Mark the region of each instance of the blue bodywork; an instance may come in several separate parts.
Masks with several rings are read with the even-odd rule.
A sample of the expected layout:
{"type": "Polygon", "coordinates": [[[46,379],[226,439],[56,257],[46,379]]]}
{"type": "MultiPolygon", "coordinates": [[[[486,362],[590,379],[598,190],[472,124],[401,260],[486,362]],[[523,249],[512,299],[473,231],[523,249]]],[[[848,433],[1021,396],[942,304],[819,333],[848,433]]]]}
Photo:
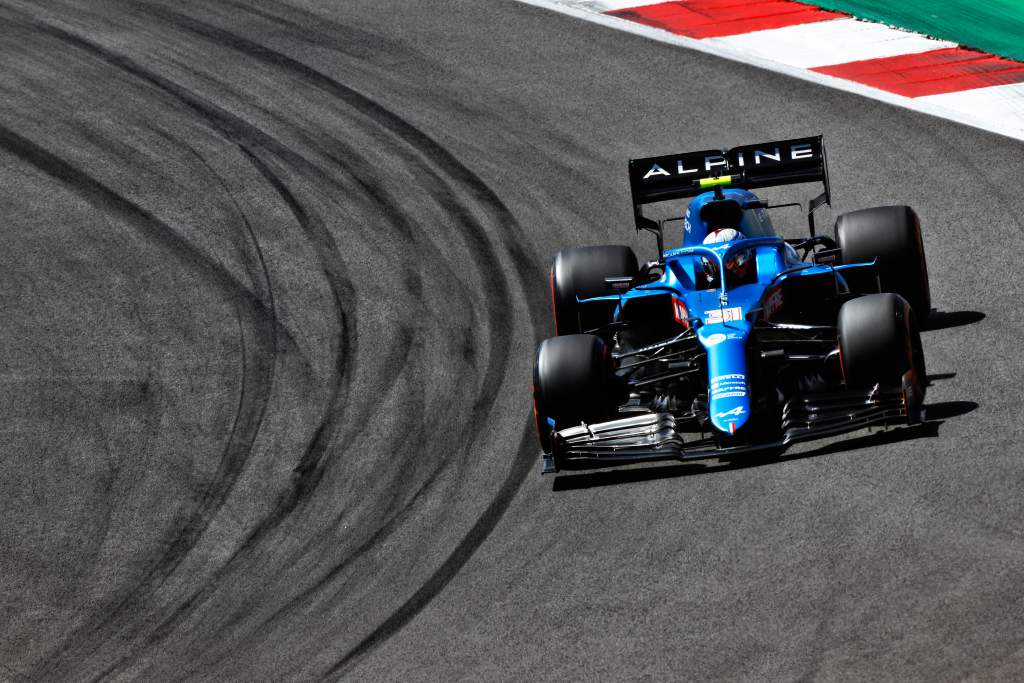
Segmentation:
{"type": "Polygon", "coordinates": [[[794,248],[776,235],[764,207],[744,209],[739,228],[745,238],[706,246],[702,244],[710,228],[700,216],[702,207],[711,202],[732,200],[743,206],[759,200],[751,191],[729,187],[718,196],[711,192],[695,196],[686,212],[681,247],[663,252],[664,273],[658,280],[637,286],[619,295],[598,297],[581,301],[617,300],[616,320],[628,299],[670,293],[686,309],[680,331],[691,325],[707,353],[709,418],[716,429],[727,434],[734,433],[746,424],[751,414],[751,395],[749,382],[747,345],[753,326],[763,315],[766,301],[785,279],[823,275],[834,276],[838,292],[849,291],[840,270],[871,264],[840,266],[819,265],[802,261],[794,248]],[[732,256],[743,250],[749,250],[756,262],[756,281],[731,287],[724,276],[714,288],[707,288],[707,279],[701,282],[705,259],[717,265],[717,273],[724,274],[726,264],[732,256]]]}

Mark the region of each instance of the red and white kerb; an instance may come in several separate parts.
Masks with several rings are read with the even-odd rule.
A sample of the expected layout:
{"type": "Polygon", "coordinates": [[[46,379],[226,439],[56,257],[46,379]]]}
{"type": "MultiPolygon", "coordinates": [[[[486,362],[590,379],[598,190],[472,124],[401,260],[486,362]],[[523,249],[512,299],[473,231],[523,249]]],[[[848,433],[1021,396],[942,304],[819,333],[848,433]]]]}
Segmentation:
{"type": "Polygon", "coordinates": [[[658,30],[646,35],[701,50],[789,74],[1024,140],[1024,63],[999,57],[879,23],[858,20],[848,15],[789,0],[523,0],[605,23],[612,17],[658,30]]]}

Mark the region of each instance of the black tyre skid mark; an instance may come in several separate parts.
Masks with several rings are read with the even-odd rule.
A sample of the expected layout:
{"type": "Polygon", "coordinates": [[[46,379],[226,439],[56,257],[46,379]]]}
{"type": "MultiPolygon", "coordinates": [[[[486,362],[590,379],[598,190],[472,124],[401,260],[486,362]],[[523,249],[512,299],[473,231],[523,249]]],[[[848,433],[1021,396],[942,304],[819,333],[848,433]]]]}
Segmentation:
{"type": "MultiPolygon", "coordinates": [[[[157,13],[168,16],[179,26],[241,50],[251,56],[297,71],[316,85],[360,111],[401,138],[448,174],[460,185],[469,189],[509,233],[521,232],[515,219],[490,187],[434,140],[405,120],[364,95],[291,58],[228,32],[160,7],[157,13]]],[[[376,629],[336,662],[327,675],[339,673],[384,641],[411,619],[443,589],[493,530],[527,474],[535,458],[530,422],[527,421],[521,443],[509,473],[492,502],[436,572],[404,603],[376,629]]],[[[543,279],[532,265],[532,258],[514,241],[509,253],[524,291],[535,294],[530,308],[534,330],[538,329],[536,312],[544,300],[543,293],[527,286],[528,282],[540,283],[543,279]]],[[[494,253],[484,231],[476,229],[475,219],[464,208],[450,200],[450,192],[444,192],[445,207],[471,228],[467,236],[474,239],[480,253],[494,253]]],[[[483,387],[496,386],[496,381],[504,372],[504,361],[499,368],[489,361],[483,387]]],[[[489,410],[492,401],[475,405],[468,424],[476,424],[489,410]]],[[[359,549],[364,552],[388,535],[385,526],[359,549]]],[[[500,319],[492,307],[488,328],[493,331],[501,328],[500,319]]],[[[503,291],[490,293],[490,300],[499,301],[507,299],[508,289],[503,286],[503,291]]],[[[488,261],[493,261],[493,272],[500,272],[500,264],[494,254],[488,261]]],[[[429,167],[424,168],[439,180],[429,167]]],[[[333,569],[327,578],[337,575],[333,569]]],[[[501,350],[503,356],[508,352],[506,347],[501,350]]]]}
{"type": "MultiPolygon", "coordinates": [[[[429,159],[443,168],[483,200],[502,225],[517,228],[513,217],[488,187],[437,143],[403,120],[374,102],[298,62],[222,31],[169,11],[160,13],[182,20],[193,30],[198,30],[213,39],[222,40],[226,38],[237,47],[280,66],[284,65],[299,71],[336,95],[341,91],[343,98],[365,114],[379,120],[383,114],[385,125],[429,159]]],[[[530,449],[521,447],[516,462],[498,495],[445,563],[412,598],[341,660],[337,666],[344,666],[366,652],[396,630],[424,606],[447,582],[469,557],[497,521],[524,477],[531,461],[530,449]]],[[[322,473],[321,458],[329,438],[320,440],[326,430],[322,426],[307,453],[316,452],[315,459],[304,458],[297,469],[298,477],[292,495],[287,497],[277,509],[276,519],[286,515],[312,489],[322,473]]],[[[133,68],[129,60],[110,53],[74,35],[52,27],[40,27],[91,52],[101,51],[101,58],[129,70],[165,91],[179,90],[171,93],[181,100],[182,92],[165,79],[133,68]]],[[[284,186],[249,149],[241,147],[288,204],[302,224],[301,207],[284,186]]],[[[484,243],[476,245],[491,253],[495,268],[499,265],[495,255],[469,211],[447,199],[445,207],[462,216],[459,221],[470,226],[469,235],[484,243]]],[[[513,261],[521,282],[537,279],[527,254],[513,254],[513,261]]],[[[504,374],[504,362],[497,364],[491,362],[485,387],[504,374]]],[[[233,137],[238,132],[236,119],[231,126],[214,126],[221,132],[233,137]]],[[[243,547],[248,547],[270,528],[262,525],[243,547]]],[[[485,415],[491,402],[482,405],[478,402],[473,411],[485,415]]],[[[257,134],[258,144],[273,146],[273,140],[257,134]]],[[[358,549],[363,552],[383,534],[373,533],[367,546],[358,549]]],[[[506,349],[492,346],[492,355],[505,355],[506,349]]],[[[217,120],[208,110],[201,112],[205,118],[217,120]]],[[[509,293],[504,287],[496,300],[509,293]]],[[[499,329],[492,318],[491,331],[499,329]]],[[[379,530],[387,536],[387,524],[379,530]]],[[[185,103],[195,109],[194,100],[185,103]]]]}
{"type": "Polygon", "coordinates": [[[242,301],[258,315],[275,323],[274,333],[282,335],[294,344],[290,332],[277,324],[273,309],[218,262],[193,245],[170,226],[145,209],[96,179],[83,170],[0,122],[0,148],[49,176],[61,182],[98,209],[114,213],[154,242],[167,248],[169,252],[235,300],[242,301]]]}
{"type": "MultiPolygon", "coordinates": [[[[427,493],[452,456],[452,454],[436,467],[398,510],[386,516],[382,524],[377,526],[364,541],[319,579],[295,596],[263,621],[264,632],[269,631],[272,624],[284,615],[299,608],[326,586],[333,582],[355,561],[388,538],[402,523],[413,509],[416,502],[427,493]]],[[[446,182],[428,167],[418,164],[422,176],[442,187],[433,191],[434,196],[439,198],[446,210],[453,216],[462,216],[461,221],[477,234],[472,224],[472,218],[453,198],[446,182]]],[[[363,182],[363,190],[378,199],[382,208],[394,204],[383,187],[363,182]]],[[[299,553],[331,540],[328,532],[322,532],[309,540],[299,553]]],[[[325,528],[333,529],[343,521],[339,515],[325,528]]],[[[333,154],[328,157],[340,164],[345,163],[333,154]]],[[[524,279],[528,266],[521,269],[520,280],[524,279]]],[[[462,442],[468,434],[464,433],[455,441],[462,442]]],[[[418,163],[413,158],[410,163],[418,163]]],[[[526,263],[530,259],[524,255],[526,263]]]]}
{"type": "MultiPolygon", "coordinates": [[[[221,133],[233,140],[283,200],[315,247],[332,291],[341,331],[336,357],[335,380],[322,422],[295,469],[292,488],[280,507],[289,512],[300,499],[314,487],[322,473],[319,463],[331,439],[338,413],[336,409],[348,385],[347,362],[355,353],[355,336],[342,304],[354,291],[344,274],[342,263],[335,242],[320,221],[310,216],[269,166],[238,140],[240,128],[244,131],[249,125],[210,105],[206,107],[186,90],[85,39],[58,28],[33,22],[34,28],[87,51],[174,96],[197,111],[221,133]]],[[[229,493],[242,469],[254,442],[268,402],[277,347],[276,315],[271,308],[269,318],[271,322],[269,379],[259,397],[257,420],[247,419],[252,411],[240,409],[251,403],[254,392],[243,385],[240,406],[221,468],[190,519],[168,544],[169,548],[138,586],[112,608],[107,608],[99,624],[92,623],[78,630],[94,645],[85,645],[86,650],[94,651],[98,629],[110,625],[126,612],[137,606],[145,595],[152,593],[173,572],[196,543],[229,493]],[[237,433],[245,434],[243,451],[238,448],[237,433]]],[[[229,277],[227,271],[197,250],[165,224],[160,223],[149,213],[50,154],[42,170],[60,179],[73,176],[79,189],[86,188],[90,196],[96,196],[98,187],[114,198],[110,204],[129,202],[137,217],[159,223],[165,238],[173,241],[173,247],[216,266],[213,272],[229,277]]],[[[25,149],[31,143],[11,131],[0,130],[0,145],[15,147],[12,153],[25,149]],[[7,138],[23,144],[9,143],[7,138]]],[[[74,634],[51,654],[65,660],[79,638],[74,634]]],[[[39,147],[27,160],[39,159],[48,154],[39,147]]],[[[278,147],[269,136],[261,136],[264,145],[278,147]]],[[[50,674],[51,659],[38,674],[50,674]]],[[[243,356],[243,370],[249,366],[243,356]]],[[[243,379],[252,375],[243,371],[243,379]]]]}
{"type": "MultiPolygon", "coordinates": [[[[243,120],[165,78],[150,72],[126,57],[113,53],[79,36],[45,24],[35,23],[37,28],[90,53],[97,58],[122,69],[170,95],[190,109],[196,111],[209,124],[222,135],[239,146],[243,153],[258,165],[261,173],[266,177],[272,175],[268,167],[251,149],[258,148],[273,154],[317,180],[331,182],[330,178],[320,169],[311,164],[303,157],[243,120]]],[[[450,198],[452,192],[430,167],[424,167],[424,171],[442,185],[439,201],[453,213],[458,214],[466,228],[465,232],[488,257],[484,266],[495,271],[498,265],[497,257],[487,241],[479,236],[482,229],[467,209],[450,198]]],[[[270,181],[280,195],[282,188],[287,196],[281,195],[293,211],[299,205],[280,181],[270,181]]],[[[318,220],[316,241],[329,240],[331,249],[336,250],[332,238],[322,230],[318,220]]],[[[383,193],[369,192],[378,206],[387,199],[383,193]]],[[[309,219],[301,209],[297,217],[301,226],[310,226],[309,219]]],[[[486,379],[491,380],[501,375],[504,369],[499,367],[492,370],[486,379]]],[[[399,223],[405,236],[415,235],[405,221],[399,223]]],[[[490,293],[499,300],[506,298],[507,288],[490,293]]],[[[353,173],[356,180],[364,190],[369,190],[371,185],[353,173]]],[[[300,463],[299,472],[314,471],[300,463]]],[[[179,17],[174,12],[164,11],[171,18],[179,17]]],[[[502,319],[496,314],[492,318],[492,323],[502,319]]],[[[287,507],[289,511],[295,507],[291,502],[287,507]]],[[[503,358],[505,353],[491,353],[503,358]]],[[[354,424],[361,424],[362,420],[354,420],[354,424]]],[[[398,212],[388,211],[393,217],[398,212]]],[[[380,208],[390,209],[390,204],[380,208]]],[[[337,162],[339,158],[331,157],[337,162]]]]}
{"type": "Polygon", "coordinates": [[[210,173],[215,178],[222,189],[226,198],[230,201],[243,225],[250,244],[256,257],[256,264],[251,264],[246,257],[246,267],[250,272],[257,266],[261,277],[253,282],[262,281],[268,306],[275,320],[279,319],[277,305],[275,300],[271,276],[263,250],[257,238],[253,227],[247,216],[233,196],[225,180],[221,177],[200,152],[186,141],[175,138],[165,131],[157,131],[159,135],[171,143],[184,146],[210,173]]]}
{"type": "MultiPolygon", "coordinates": [[[[519,227],[510,211],[484,182],[430,137],[378,103],[297,61],[224,30],[162,8],[149,8],[153,13],[165,16],[179,27],[240,50],[263,61],[295,71],[389,130],[447,173],[460,185],[469,189],[509,232],[520,232],[519,227]]],[[[524,437],[513,466],[495,498],[444,563],[419,590],[378,628],[341,659],[339,666],[346,666],[394,633],[428,603],[453,577],[495,526],[528,472],[534,458],[533,449],[528,446],[529,437],[524,437]]],[[[447,183],[429,166],[417,163],[421,171],[436,184],[432,193],[453,216],[466,228],[464,232],[481,255],[485,272],[501,274],[500,262],[483,229],[467,208],[458,203],[447,183]]],[[[451,459],[450,454],[441,463],[397,515],[380,527],[357,551],[362,554],[385,538],[401,517],[429,487],[451,459]]],[[[493,343],[482,387],[494,387],[504,373],[507,356],[507,342],[499,347],[493,343]]],[[[544,280],[532,269],[532,259],[514,242],[511,257],[524,291],[529,292],[526,282],[544,280]]],[[[496,308],[490,308],[488,329],[503,342],[508,339],[507,324],[496,308]]],[[[473,406],[467,425],[480,424],[494,402],[492,398],[473,406]]],[[[503,279],[484,279],[498,291],[488,292],[488,299],[494,301],[508,300],[509,290],[503,279]]],[[[355,553],[331,570],[318,586],[333,577],[355,558],[355,553]]],[[[535,316],[531,316],[534,329],[538,329],[535,316]]],[[[524,433],[529,434],[529,422],[524,433]]]]}
{"type": "MultiPolygon", "coordinates": [[[[255,245],[266,283],[268,303],[264,302],[233,277],[230,272],[150,213],[70,164],[9,129],[3,128],[0,132],[0,146],[69,186],[99,208],[119,213],[128,223],[144,230],[149,237],[167,246],[170,252],[194,266],[219,286],[242,302],[241,310],[256,333],[256,364],[249,358],[242,324],[239,343],[241,351],[242,383],[236,415],[216,473],[186,522],[163,545],[168,548],[133,589],[105,610],[99,624],[92,622],[78,631],[93,633],[116,620],[119,615],[131,611],[170,576],[197,542],[226,498],[245,465],[266,412],[272,386],[280,335],[299,349],[288,330],[280,325],[276,313],[269,276],[259,245],[255,245]]],[[[33,22],[30,27],[65,39],[69,34],[33,22]]],[[[249,236],[256,241],[249,227],[249,236]]]]}
{"type": "MultiPolygon", "coordinates": [[[[370,98],[287,56],[224,30],[163,8],[157,8],[155,13],[169,17],[180,27],[240,50],[251,56],[298,72],[315,84],[369,117],[405,141],[453,178],[459,185],[468,188],[508,232],[514,234],[522,231],[513,215],[487,184],[427,134],[370,98]]],[[[423,585],[379,626],[338,660],[325,675],[338,675],[395,633],[425,607],[454,577],[496,526],[525,478],[536,457],[532,442],[532,426],[528,419],[512,467],[492,501],[445,561],[423,585]]],[[[515,242],[510,254],[524,293],[530,293],[528,282],[541,283],[543,279],[532,265],[532,260],[515,242]]],[[[475,246],[490,257],[492,272],[500,272],[500,264],[484,230],[469,230],[469,237],[477,237],[475,246]]],[[[504,357],[499,368],[489,361],[483,387],[493,387],[505,371],[504,357]]],[[[472,229],[476,220],[459,204],[446,200],[444,206],[472,229]]],[[[474,405],[468,425],[481,424],[493,402],[492,398],[483,405],[474,405]]],[[[535,296],[529,309],[534,330],[539,329],[537,314],[544,296],[535,296]]],[[[502,320],[496,308],[491,307],[488,328],[493,331],[500,328],[502,320]]],[[[502,280],[502,291],[489,293],[492,301],[506,300],[510,293],[502,280]]],[[[508,346],[504,344],[500,352],[506,357],[508,346]]],[[[376,532],[373,537],[387,537],[376,532]]]]}
{"type": "Polygon", "coordinates": [[[278,501],[273,512],[262,520],[241,545],[213,575],[208,583],[176,608],[153,629],[142,644],[134,647],[129,645],[126,652],[93,678],[99,680],[115,676],[136,652],[157,644],[213,592],[222,579],[243,558],[245,551],[252,549],[309,495],[319,482],[323,473],[323,459],[331,442],[340,416],[344,414],[337,409],[347,397],[351,381],[350,364],[356,348],[353,320],[354,316],[344,310],[342,302],[354,298],[354,288],[344,275],[336,244],[320,220],[308,212],[269,165],[244,146],[239,145],[244,154],[285,203],[305,233],[323,241],[337,258],[333,263],[322,261],[339,318],[339,339],[331,393],[323,410],[323,417],[293,472],[291,487],[278,501]]]}
{"type": "Polygon", "coordinates": [[[243,326],[240,341],[242,356],[241,387],[238,406],[229,437],[220,458],[217,473],[188,520],[167,543],[168,549],[137,586],[108,611],[108,615],[131,609],[143,595],[152,590],[170,574],[205,528],[206,522],[244,466],[265,413],[273,380],[278,342],[275,311],[237,281],[221,265],[193,246],[171,227],[146,210],[71,164],[0,124],[0,148],[61,182],[98,209],[114,214],[199,272],[236,301],[240,314],[254,332],[256,350],[251,355],[247,350],[243,326]]]}
{"type": "Polygon", "coordinates": [[[360,660],[400,630],[431,602],[451,581],[485,541],[500,521],[537,459],[537,451],[531,418],[525,422],[520,443],[508,474],[491,502],[445,560],[411,597],[406,600],[369,634],[334,662],[324,674],[322,678],[340,678],[360,660]]]}

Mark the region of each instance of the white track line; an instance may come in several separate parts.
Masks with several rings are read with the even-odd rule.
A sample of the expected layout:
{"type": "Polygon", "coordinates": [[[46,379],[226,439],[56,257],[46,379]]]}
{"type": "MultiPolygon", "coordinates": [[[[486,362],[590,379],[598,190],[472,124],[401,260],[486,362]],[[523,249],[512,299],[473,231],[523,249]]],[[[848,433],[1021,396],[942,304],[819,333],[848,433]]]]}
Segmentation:
{"type": "Polygon", "coordinates": [[[581,9],[597,12],[606,12],[643,6],[658,4],[663,4],[666,0],[564,0],[565,4],[581,9]]]}
{"type": "Polygon", "coordinates": [[[741,52],[795,67],[808,68],[922,52],[945,48],[955,47],[956,43],[938,40],[877,24],[845,18],[796,25],[704,40],[741,52]]]}
{"type": "Polygon", "coordinates": [[[994,86],[950,93],[919,97],[916,101],[929,104],[965,114],[986,122],[993,127],[1004,125],[1009,121],[1016,121],[1019,125],[1024,119],[1024,82],[1006,85],[994,86]]]}
{"type": "MultiPolygon", "coordinates": [[[[594,4],[580,2],[578,7],[551,0],[517,0],[524,3],[571,16],[607,27],[731,60],[749,64],[774,72],[877,100],[899,107],[928,114],[1019,140],[1024,140],[1024,116],[1009,116],[995,112],[979,112],[976,107],[965,107],[963,100],[947,101],[936,99],[948,96],[908,98],[854,82],[829,76],[743,51],[722,43],[690,38],[583,8],[584,4],[594,4]]],[[[987,88],[957,93],[967,99],[977,92],[996,88],[987,88]]],[[[993,96],[996,101],[1006,105],[1006,96],[993,96]]],[[[1002,88],[1016,86],[996,86],[1002,88]]]]}

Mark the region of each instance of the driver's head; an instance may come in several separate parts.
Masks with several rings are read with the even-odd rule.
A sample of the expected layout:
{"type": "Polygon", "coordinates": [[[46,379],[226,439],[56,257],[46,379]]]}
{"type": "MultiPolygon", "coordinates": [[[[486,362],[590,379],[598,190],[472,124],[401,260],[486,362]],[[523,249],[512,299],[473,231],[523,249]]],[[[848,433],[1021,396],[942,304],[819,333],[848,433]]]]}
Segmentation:
{"type": "MultiPolygon", "coordinates": [[[[743,234],[734,228],[718,227],[711,225],[707,234],[703,241],[703,245],[713,245],[732,241],[743,238],[743,234]]],[[[717,263],[709,258],[702,256],[701,260],[705,276],[708,284],[712,284],[717,281],[719,276],[717,263]]]]}
{"type": "MultiPolygon", "coordinates": [[[[748,276],[753,259],[751,250],[743,249],[734,253],[725,264],[726,269],[730,276],[740,281],[748,276]]],[[[733,228],[718,228],[712,227],[703,241],[703,245],[712,245],[744,239],[744,234],[733,228]]],[[[705,273],[710,281],[717,279],[717,265],[708,258],[702,257],[702,261],[705,273]]]]}
{"type": "Polygon", "coordinates": [[[744,238],[743,234],[731,227],[709,226],[709,231],[703,241],[703,245],[711,245],[728,242],[744,238]]]}
{"type": "Polygon", "coordinates": [[[750,271],[751,265],[753,261],[751,250],[745,249],[734,253],[725,264],[726,269],[729,274],[738,281],[744,280],[750,271]]]}

